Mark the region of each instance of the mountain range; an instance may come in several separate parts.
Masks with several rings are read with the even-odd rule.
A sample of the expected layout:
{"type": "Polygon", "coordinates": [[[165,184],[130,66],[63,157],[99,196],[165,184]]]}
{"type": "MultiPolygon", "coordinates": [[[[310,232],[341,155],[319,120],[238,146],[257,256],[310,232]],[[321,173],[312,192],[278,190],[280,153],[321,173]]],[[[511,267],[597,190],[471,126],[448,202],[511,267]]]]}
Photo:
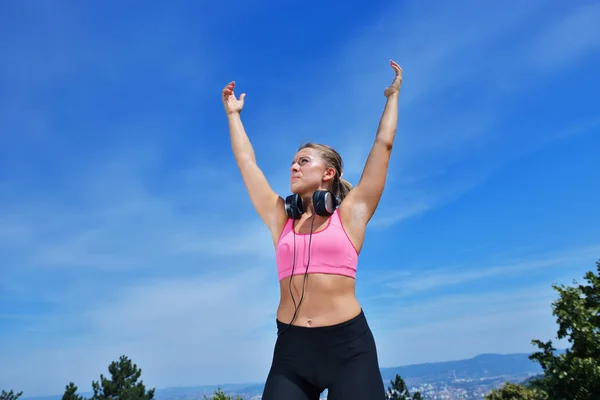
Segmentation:
{"type": "MultiPolygon", "coordinates": [[[[398,374],[403,378],[408,385],[415,387],[423,385],[441,385],[450,386],[454,383],[494,381],[494,386],[504,381],[521,381],[542,372],[540,365],[528,359],[529,354],[518,353],[516,354],[481,354],[469,359],[452,361],[424,363],[393,367],[381,368],[382,377],[386,385],[398,374]]],[[[238,384],[220,384],[184,387],[157,388],[155,394],[156,400],[180,400],[203,399],[203,395],[211,396],[219,387],[226,393],[230,395],[240,395],[247,399],[259,399],[264,386],[264,382],[250,382],[238,384]]],[[[62,395],[57,395],[37,397],[23,397],[24,400],[60,400],[62,395]]],[[[90,397],[92,393],[82,391],[81,396],[90,397]]],[[[151,387],[150,383],[146,383],[147,387],[151,387]]]]}

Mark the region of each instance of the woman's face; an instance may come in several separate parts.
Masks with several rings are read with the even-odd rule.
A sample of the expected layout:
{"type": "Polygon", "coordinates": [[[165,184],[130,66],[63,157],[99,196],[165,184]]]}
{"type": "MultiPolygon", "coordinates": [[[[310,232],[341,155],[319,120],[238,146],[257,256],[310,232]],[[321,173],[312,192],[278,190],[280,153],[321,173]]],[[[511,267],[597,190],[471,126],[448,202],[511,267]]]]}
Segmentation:
{"type": "Polygon", "coordinates": [[[326,167],[323,160],[320,156],[319,152],[311,148],[303,148],[297,152],[292,162],[291,169],[290,184],[292,193],[300,194],[301,196],[311,194],[317,190],[323,188],[324,183],[332,179],[335,173],[335,169],[326,167]]]}

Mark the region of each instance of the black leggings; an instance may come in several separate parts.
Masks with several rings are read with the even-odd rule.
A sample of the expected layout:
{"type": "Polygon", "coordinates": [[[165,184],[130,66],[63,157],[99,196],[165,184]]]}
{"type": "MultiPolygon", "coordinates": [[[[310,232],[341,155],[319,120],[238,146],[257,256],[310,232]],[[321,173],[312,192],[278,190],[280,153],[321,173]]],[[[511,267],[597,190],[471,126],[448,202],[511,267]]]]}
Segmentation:
{"type": "MultiPolygon", "coordinates": [[[[321,393],[328,388],[328,400],[384,400],[386,396],[383,381],[379,368],[376,347],[372,333],[368,325],[362,309],[360,314],[348,321],[332,326],[309,328],[292,325],[288,327],[282,335],[277,337],[272,364],[263,393],[262,400],[318,400],[321,393]]],[[[286,328],[287,324],[277,321],[278,333],[286,328]]]]}

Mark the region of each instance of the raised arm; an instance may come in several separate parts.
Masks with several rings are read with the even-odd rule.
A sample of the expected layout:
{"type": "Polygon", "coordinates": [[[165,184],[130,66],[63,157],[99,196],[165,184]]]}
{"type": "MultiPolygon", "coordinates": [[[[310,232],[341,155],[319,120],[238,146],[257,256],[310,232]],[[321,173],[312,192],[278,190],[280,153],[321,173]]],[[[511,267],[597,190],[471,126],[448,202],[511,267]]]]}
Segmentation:
{"type": "Polygon", "coordinates": [[[223,90],[223,101],[228,120],[232,150],[252,203],[262,220],[271,231],[274,237],[279,234],[286,217],[283,199],[273,191],[262,171],[257,164],[253,148],[244,128],[240,115],[244,104],[245,92],[237,100],[234,93],[235,82],[230,82],[223,90]]]}
{"type": "Polygon", "coordinates": [[[390,60],[390,64],[396,75],[391,85],[385,89],[384,94],[387,100],[379,125],[374,143],[368,157],[361,177],[357,185],[350,192],[340,206],[349,209],[348,215],[352,215],[352,223],[365,226],[374,214],[384,190],[390,157],[395,137],[398,117],[398,101],[400,89],[402,82],[402,70],[396,62],[390,60]]]}

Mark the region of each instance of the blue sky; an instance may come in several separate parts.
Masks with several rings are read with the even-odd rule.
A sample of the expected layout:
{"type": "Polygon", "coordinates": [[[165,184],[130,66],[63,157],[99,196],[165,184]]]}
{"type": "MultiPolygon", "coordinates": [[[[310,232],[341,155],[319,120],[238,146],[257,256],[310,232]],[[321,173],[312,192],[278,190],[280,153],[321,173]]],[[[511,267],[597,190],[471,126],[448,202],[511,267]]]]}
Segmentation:
{"type": "Polygon", "coordinates": [[[287,195],[289,162],[299,144],[310,139],[336,146],[345,160],[345,178],[356,184],[371,145],[384,104],[383,90],[394,77],[387,60],[398,60],[404,71],[398,130],[385,193],[369,229],[359,264],[357,293],[376,337],[382,366],[466,358],[484,352],[530,352],[530,339],[553,339],[556,329],[549,305],[555,296],[550,284],[580,279],[600,256],[600,214],[597,210],[600,133],[599,101],[600,5],[596,2],[526,1],[510,5],[471,0],[454,2],[327,3],[226,2],[89,3],[4,1],[0,7],[0,213],[0,388],[23,390],[26,396],[61,393],[70,380],[85,391],[123,353],[142,366],[145,383],[156,387],[264,380],[268,371],[274,342],[278,284],[270,235],[252,208],[232,155],[219,91],[229,80],[236,80],[238,93],[247,92],[243,118],[261,166],[278,194],[287,195]]]}

